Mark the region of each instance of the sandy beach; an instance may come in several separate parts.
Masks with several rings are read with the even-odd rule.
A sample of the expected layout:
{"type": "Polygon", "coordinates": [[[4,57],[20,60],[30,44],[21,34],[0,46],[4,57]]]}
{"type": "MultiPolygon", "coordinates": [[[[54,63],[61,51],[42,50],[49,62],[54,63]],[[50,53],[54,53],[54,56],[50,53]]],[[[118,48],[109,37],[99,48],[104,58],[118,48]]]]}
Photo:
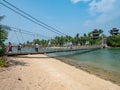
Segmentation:
{"type": "Polygon", "coordinates": [[[82,70],[78,69],[73,66],[71,66],[53,58],[49,58],[48,56],[44,55],[28,55],[26,56],[30,58],[22,58],[13,57],[15,58],[10,58],[9,63],[10,61],[10,66],[7,68],[0,68],[0,90],[120,90],[120,86],[117,85],[109,81],[107,81],[96,76],[88,73],[82,70]]]}

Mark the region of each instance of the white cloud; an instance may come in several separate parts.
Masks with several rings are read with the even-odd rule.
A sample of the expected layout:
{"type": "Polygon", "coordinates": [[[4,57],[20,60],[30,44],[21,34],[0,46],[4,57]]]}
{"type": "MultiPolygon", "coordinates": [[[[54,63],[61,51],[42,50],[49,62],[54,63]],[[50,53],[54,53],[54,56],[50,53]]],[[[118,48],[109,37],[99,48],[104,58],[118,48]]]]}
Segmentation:
{"type": "MultiPolygon", "coordinates": [[[[77,3],[84,2],[88,2],[85,4],[89,4],[87,5],[90,7],[85,9],[88,10],[88,14],[86,15],[89,15],[89,19],[85,20],[87,21],[82,21],[84,22],[82,27],[84,27],[84,29],[90,28],[88,29],[100,28],[104,28],[108,27],[106,28],[117,27],[115,26],[119,27],[120,19],[119,21],[120,17],[120,11],[119,13],[120,5],[120,0],[71,0],[71,2],[75,4],[77,3]]],[[[107,30],[106,32],[108,32],[107,30]]]]}
{"type": "Polygon", "coordinates": [[[116,0],[108,0],[110,1],[106,0],[101,0],[97,2],[96,0],[91,0],[93,1],[89,4],[90,8],[90,11],[93,12],[98,13],[96,12],[101,12],[105,13],[111,11],[114,7],[114,2],[115,4],[116,0]]]}
{"type": "Polygon", "coordinates": [[[102,0],[96,1],[98,0],[92,0],[89,4],[89,12],[92,13],[93,16],[90,16],[94,18],[94,20],[92,19],[87,20],[85,23],[86,26],[92,25],[96,26],[100,24],[104,25],[107,24],[113,20],[114,20],[120,17],[120,13],[119,10],[120,6],[119,3],[120,5],[120,0],[108,0],[110,1],[106,0],[102,0]]]}
{"type": "Polygon", "coordinates": [[[89,12],[90,16],[89,16],[90,18],[85,21],[84,22],[83,26],[86,30],[88,28],[92,30],[93,29],[97,28],[100,29],[98,28],[105,30],[104,32],[105,34],[109,34],[108,31],[109,29],[115,27],[119,28],[120,18],[120,11],[119,13],[120,5],[120,0],[98,0],[100,1],[96,0],[92,0],[89,4],[89,12]]]}
{"type": "Polygon", "coordinates": [[[89,0],[71,0],[71,2],[75,4],[79,2],[83,2],[81,1],[86,2],[91,1],[89,0]]]}

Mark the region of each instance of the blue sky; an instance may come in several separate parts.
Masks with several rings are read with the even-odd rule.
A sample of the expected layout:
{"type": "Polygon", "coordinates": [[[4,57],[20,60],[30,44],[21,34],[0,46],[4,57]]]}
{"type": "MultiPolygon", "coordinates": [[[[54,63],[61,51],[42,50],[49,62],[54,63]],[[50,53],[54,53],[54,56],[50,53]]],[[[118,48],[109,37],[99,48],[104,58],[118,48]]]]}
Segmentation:
{"type": "MultiPolygon", "coordinates": [[[[66,34],[71,36],[75,36],[77,32],[78,33],[81,35],[82,35],[91,31],[96,28],[98,29],[102,29],[104,30],[104,34],[109,35],[109,30],[114,27],[120,29],[120,11],[119,13],[120,5],[120,0],[6,0],[8,1],[17,7],[33,16],[34,17],[49,25],[66,34]]],[[[57,35],[53,33],[33,23],[17,14],[10,10],[0,4],[0,15],[5,15],[6,17],[0,23],[10,26],[15,27],[21,28],[29,31],[34,32],[51,37],[55,37],[53,36],[57,35]]],[[[14,40],[13,36],[15,37],[14,33],[9,33],[9,37],[12,37],[13,41],[14,40]]],[[[27,37],[29,38],[31,36],[23,35],[26,39],[27,37]]],[[[4,3],[3,0],[0,0],[0,2],[4,3]]],[[[20,37],[19,33],[18,36],[20,37]]],[[[20,39],[21,41],[23,40],[21,39],[20,39]]]]}

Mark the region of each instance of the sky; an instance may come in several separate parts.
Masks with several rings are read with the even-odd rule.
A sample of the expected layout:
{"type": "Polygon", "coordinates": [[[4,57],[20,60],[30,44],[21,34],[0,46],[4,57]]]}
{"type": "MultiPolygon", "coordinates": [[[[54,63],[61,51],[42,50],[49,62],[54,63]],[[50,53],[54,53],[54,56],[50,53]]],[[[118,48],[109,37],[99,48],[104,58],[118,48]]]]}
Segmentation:
{"type": "MultiPolygon", "coordinates": [[[[55,28],[63,33],[67,35],[73,36],[73,37],[78,33],[79,33],[81,37],[84,33],[88,33],[95,29],[100,29],[104,30],[104,34],[109,35],[109,30],[115,27],[119,29],[120,29],[120,11],[119,13],[120,5],[120,0],[5,0],[11,3],[20,9],[31,15],[37,19],[55,28]]],[[[0,16],[2,15],[6,16],[5,17],[0,23],[1,24],[7,25],[13,27],[21,28],[22,29],[51,37],[53,37],[57,35],[57,34],[54,33],[38,25],[37,25],[21,16],[12,11],[5,7],[0,4],[0,16]]],[[[19,41],[23,42],[23,39],[19,33],[10,32],[9,35],[9,39],[12,38],[11,40],[17,41],[16,34],[18,35],[19,41]]],[[[31,38],[32,40],[32,37],[27,35],[23,35],[23,36],[26,40],[31,38]]],[[[5,4],[6,3],[2,0],[0,0],[0,2],[5,4]]],[[[37,38],[37,36],[33,36],[33,38],[37,38]]]]}

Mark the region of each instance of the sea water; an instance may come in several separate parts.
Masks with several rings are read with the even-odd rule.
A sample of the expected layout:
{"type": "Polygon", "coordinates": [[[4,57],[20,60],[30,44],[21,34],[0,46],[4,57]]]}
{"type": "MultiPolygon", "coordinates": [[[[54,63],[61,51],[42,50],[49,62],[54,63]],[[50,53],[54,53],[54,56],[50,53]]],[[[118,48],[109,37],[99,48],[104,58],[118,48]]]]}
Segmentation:
{"type": "Polygon", "coordinates": [[[120,73],[120,49],[99,49],[101,50],[92,51],[87,53],[74,55],[69,56],[69,58],[73,59],[74,60],[78,60],[76,61],[80,62],[90,65],[100,68],[106,70],[118,72],[120,73]]]}
{"type": "Polygon", "coordinates": [[[120,48],[111,48],[107,49],[107,48],[105,49],[100,49],[92,51],[87,52],[89,51],[84,52],[81,50],[82,51],[66,52],[59,53],[49,54],[52,56],[61,56],[65,58],[63,59],[67,58],[68,61],[69,59],[77,62],[78,62],[78,64],[80,63],[87,64],[87,65],[96,67],[102,69],[109,71],[111,71],[116,72],[120,74],[120,48]]]}

